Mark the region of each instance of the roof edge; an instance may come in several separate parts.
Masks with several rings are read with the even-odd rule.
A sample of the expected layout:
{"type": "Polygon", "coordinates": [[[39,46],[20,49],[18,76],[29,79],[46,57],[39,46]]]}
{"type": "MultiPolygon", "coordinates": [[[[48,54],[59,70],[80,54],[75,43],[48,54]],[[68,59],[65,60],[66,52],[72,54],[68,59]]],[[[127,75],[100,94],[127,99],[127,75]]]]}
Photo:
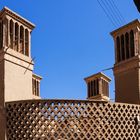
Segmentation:
{"type": "Polygon", "coordinates": [[[107,76],[102,72],[98,72],[98,73],[92,75],[85,78],[84,79],[85,81],[92,77],[97,77],[95,76],[101,75],[105,78],[109,80],[107,81],[112,81],[110,80],[112,79],[107,76]]]}
{"type": "Polygon", "coordinates": [[[34,73],[33,72],[32,76],[40,80],[42,80],[42,77],[34,73]]]}
{"type": "Polygon", "coordinates": [[[11,16],[15,17],[16,19],[20,20],[25,24],[29,26],[30,26],[31,29],[34,29],[35,28],[35,24],[34,24],[23,17],[10,9],[9,8],[5,6],[0,12],[0,16],[5,13],[6,13],[11,16]]]}
{"type": "Polygon", "coordinates": [[[138,19],[136,19],[124,25],[119,28],[114,30],[115,31],[110,32],[111,37],[112,36],[117,32],[122,29],[128,27],[130,25],[134,24],[135,23],[139,23],[140,25],[140,20],[138,19]]]}

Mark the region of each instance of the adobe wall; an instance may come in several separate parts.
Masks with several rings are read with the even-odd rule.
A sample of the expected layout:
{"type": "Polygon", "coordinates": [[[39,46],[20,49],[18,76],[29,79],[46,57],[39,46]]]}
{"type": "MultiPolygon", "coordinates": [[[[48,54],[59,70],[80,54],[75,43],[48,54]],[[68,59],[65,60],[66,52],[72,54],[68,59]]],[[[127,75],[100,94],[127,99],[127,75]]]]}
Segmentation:
{"type": "Polygon", "coordinates": [[[140,105],[128,104],[114,103],[97,101],[79,100],[26,100],[28,101],[10,102],[6,103],[7,125],[7,132],[8,139],[21,139],[25,140],[29,139],[32,140],[36,139],[43,140],[98,140],[127,140],[129,139],[134,140],[138,139],[139,134],[140,130],[137,121],[137,116],[140,116],[140,105]]]}
{"type": "Polygon", "coordinates": [[[32,62],[30,65],[30,61],[32,61],[28,58],[25,59],[26,56],[21,55],[23,54],[18,54],[21,57],[17,58],[15,57],[17,54],[17,52],[13,52],[15,51],[9,49],[8,52],[10,52],[10,56],[7,52],[7,54],[5,54],[5,101],[13,101],[20,100],[33,99],[32,90],[32,71],[33,67],[32,62]],[[21,58],[24,57],[24,59],[21,58]],[[28,59],[27,60],[27,61],[24,60],[28,59]]]}
{"type": "Polygon", "coordinates": [[[115,94],[116,92],[115,100],[116,102],[131,103],[139,104],[140,98],[138,96],[140,92],[139,91],[139,70],[135,70],[135,67],[134,69],[120,73],[116,74],[114,80],[115,78],[115,94]]]}

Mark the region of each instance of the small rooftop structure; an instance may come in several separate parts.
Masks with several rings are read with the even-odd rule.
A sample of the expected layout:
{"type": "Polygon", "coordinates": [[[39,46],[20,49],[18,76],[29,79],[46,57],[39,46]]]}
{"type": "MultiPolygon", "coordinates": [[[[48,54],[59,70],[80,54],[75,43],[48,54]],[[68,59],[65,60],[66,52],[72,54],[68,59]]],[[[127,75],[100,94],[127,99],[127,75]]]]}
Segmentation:
{"type": "Polygon", "coordinates": [[[98,73],[93,75],[92,75],[84,79],[86,81],[87,85],[87,99],[90,100],[96,100],[109,101],[109,83],[111,80],[111,79],[101,72],[98,73]]]}
{"type": "Polygon", "coordinates": [[[33,98],[36,99],[41,99],[40,94],[40,83],[42,79],[42,77],[38,75],[33,73],[32,80],[32,86],[33,98]]]}

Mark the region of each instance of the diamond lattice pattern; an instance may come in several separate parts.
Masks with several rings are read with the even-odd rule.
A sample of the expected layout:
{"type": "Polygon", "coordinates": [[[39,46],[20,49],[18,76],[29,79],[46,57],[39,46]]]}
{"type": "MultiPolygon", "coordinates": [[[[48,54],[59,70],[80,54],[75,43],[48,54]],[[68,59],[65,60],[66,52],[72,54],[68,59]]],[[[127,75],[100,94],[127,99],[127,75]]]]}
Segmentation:
{"type": "Polygon", "coordinates": [[[136,118],[140,113],[140,105],[135,105],[123,104],[103,102],[87,101],[63,100],[32,100],[30,101],[26,101],[14,102],[6,103],[7,125],[7,130],[8,140],[67,140],[136,140],[138,137],[138,133],[139,129],[137,125],[136,118]]]}

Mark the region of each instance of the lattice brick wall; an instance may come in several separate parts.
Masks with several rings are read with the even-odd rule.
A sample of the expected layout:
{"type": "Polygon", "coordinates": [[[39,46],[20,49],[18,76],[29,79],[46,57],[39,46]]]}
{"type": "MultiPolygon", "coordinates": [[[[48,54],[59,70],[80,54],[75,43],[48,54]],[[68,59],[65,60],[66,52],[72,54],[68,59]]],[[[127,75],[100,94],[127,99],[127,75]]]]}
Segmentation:
{"type": "Polygon", "coordinates": [[[33,100],[29,101],[25,101],[6,103],[7,125],[7,130],[8,140],[67,140],[138,140],[138,126],[136,122],[136,116],[140,115],[140,106],[136,105],[122,104],[102,102],[85,101],[65,100],[33,100]]]}

